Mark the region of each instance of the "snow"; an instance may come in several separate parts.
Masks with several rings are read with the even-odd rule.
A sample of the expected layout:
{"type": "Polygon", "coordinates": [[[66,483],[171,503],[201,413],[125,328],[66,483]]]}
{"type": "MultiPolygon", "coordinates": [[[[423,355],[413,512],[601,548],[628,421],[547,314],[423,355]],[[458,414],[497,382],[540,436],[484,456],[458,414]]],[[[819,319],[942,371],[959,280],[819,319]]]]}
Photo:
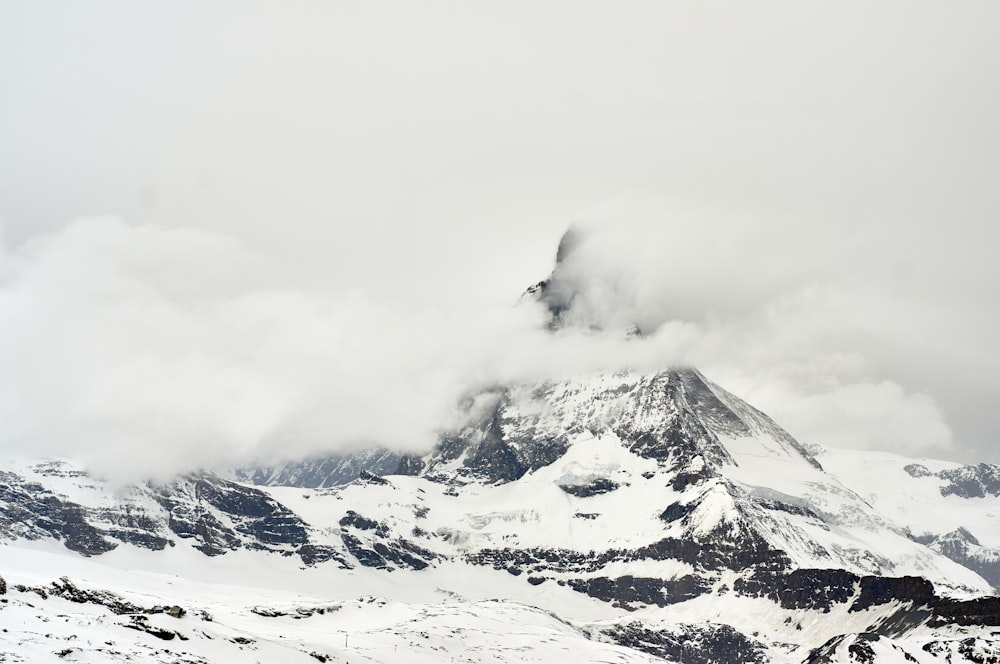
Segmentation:
{"type": "Polygon", "coordinates": [[[820,459],[827,471],[845,485],[853,488],[882,515],[918,534],[927,533],[941,535],[963,527],[972,533],[984,547],[1000,547],[1000,497],[964,498],[954,495],[942,496],[940,489],[947,482],[934,476],[913,477],[903,469],[906,465],[916,463],[923,465],[933,473],[960,467],[957,463],[927,459],[912,459],[885,452],[826,448],[820,459]]]}
{"type": "MultiPolygon", "coordinates": [[[[314,652],[338,661],[399,662],[490,661],[554,663],[570,661],[654,662],[653,658],[613,644],[591,641],[577,628],[543,610],[519,602],[490,599],[454,599],[454,595],[432,590],[433,579],[424,578],[396,584],[374,583],[378,574],[343,572],[316,585],[299,580],[298,589],[275,587],[275,579],[294,579],[291,570],[274,569],[266,576],[249,556],[224,560],[228,580],[194,580],[204,572],[198,564],[184,576],[118,568],[128,560],[108,558],[99,562],[41,548],[0,546],[0,562],[11,589],[0,611],[5,631],[0,637],[0,658],[11,661],[45,662],[68,661],[55,653],[69,650],[70,662],[124,661],[125,654],[149,662],[202,661],[315,662],[314,652]],[[181,604],[188,614],[179,620],[163,614],[148,617],[150,625],[184,635],[185,640],[164,641],[128,628],[129,619],[92,604],[76,604],[54,596],[44,600],[34,593],[15,590],[14,584],[46,586],[52,576],[52,569],[71,577],[80,588],[111,589],[138,605],[181,604]],[[393,600],[361,594],[363,590],[390,591],[393,600]],[[269,582],[266,586],[234,585],[234,578],[269,582]],[[289,615],[268,617],[262,608],[289,615]],[[212,615],[211,622],[200,617],[200,610],[212,615]],[[421,602],[413,597],[422,594],[432,600],[421,602]],[[311,584],[312,593],[301,590],[311,584]]],[[[133,551],[133,563],[145,554],[149,567],[158,566],[150,552],[133,551]]],[[[496,584],[486,584],[482,591],[495,595],[496,584]]],[[[175,561],[174,572],[180,572],[185,561],[175,561]]]]}
{"type": "MultiPolygon", "coordinates": [[[[717,387],[711,391],[746,424],[716,431],[721,448],[705,449],[672,467],[633,453],[615,431],[653,429],[677,414],[677,404],[663,402],[658,378],[625,372],[518,388],[503,425],[518,437],[565,435],[567,452],[554,462],[507,484],[470,483],[456,488],[421,477],[388,476],[385,483],[360,482],[329,489],[260,488],[307,523],[312,541],[334,547],[347,558],[340,522],[350,511],[379,522],[396,538],[409,538],[440,557],[426,570],[339,569],[333,562],[307,568],[298,557],[242,549],[207,558],[185,538],[159,552],[123,544],[101,556],[83,559],[54,540],[16,541],[0,546],[0,572],[10,585],[45,586],[65,575],[82,588],[108,589],[141,606],[179,604],[189,611],[184,618],[150,615],[148,624],[184,635],[168,642],[128,627],[129,619],[97,606],[12,589],[0,609],[0,661],[122,661],[126,655],[149,662],[317,662],[317,655],[338,662],[566,662],[653,662],[646,654],[591,638],[603,628],[638,619],[665,630],[709,622],[725,623],[768,644],[775,661],[797,662],[832,638],[867,631],[901,607],[890,603],[851,614],[848,603],[835,604],[830,611],[786,610],[767,599],[738,596],[731,589],[743,570],[722,571],[709,593],[664,607],[644,606],[631,613],[560,584],[560,580],[631,576],[676,579],[698,572],[691,564],[677,560],[620,560],[570,573],[546,569],[544,583],[466,562],[464,557],[487,549],[539,549],[585,553],[638,548],[668,537],[702,539],[721,531],[758,533],[802,568],[842,568],[859,574],[920,575],[951,595],[970,596],[992,591],[981,577],[911,539],[909,533],[943,534],[965,526],[987,547],[1000,546],[1000,500],[941,496],[939,477],[911,477],[902,467],[914,461],[885,453],[825,450],[820,470],[775,423],[717,387]],[[585,486],[605,478],[618,488],[585,498],[567,493],[560,486],[585,486]],[[692,510],[668,524],[659,515],[676,502],[692,510]],[[673,482],[684,473],[699,478],[689,484],[673,482]]],[[[43,465],[23,458],[5,468],[92,509],[125,504],[161,510],[147,488],[116,489],[73,472],[72,464],[43,465]]],[[[897,661],[904,649],[922,663],[933,661],[920,646],[942,634],[921,626],[899,639],[871,641],[881,663],[897,661]]],[[[933,472],[958,465],[919,459],[933,472]]],[[[834,649],[846,658],[847,638],[834,649]]]]}
{"type": "MultiPolygon", "coordinates": [[[[824,470],[817,469],[801,455],[785,454],[788,449],[756,437],[722,437],[722,442],[737,464],[723,467],[724,477],[744,487],[751,496],[774,499],[800,507],[807,507],[822,518],[821,522],[806,516],[777,512],[762,515],[762,528],[774,545],[786,551],[801,567],[837,567],[861,574],[908,575],[925,576],[945,593],[962,596],[993,592],[991,586],[977,574],[912,540],[906,530],[917,533],[950,524],[945,533],[965,523],[981,529],[993,517],[990,534],[1000,533],[994,514],[1000,511],[987,508],[978,515],[965,513],[955,501],[968,501],[954,496],[943,497],[932,482],[922,481],[935,478],[920,478],[920,500],[907,489],[916,481],[901,468],[912,461],[879,453],[857,452],[824,453],[820,458],[824,470]],[[888,461],[898,465],[898,472],[891,472],[888,461]],[[853,489],[869,488],[866,496],[853,489]]],[[[953,464],[926,460],[929,468],[946,468],[953,464]]]]}

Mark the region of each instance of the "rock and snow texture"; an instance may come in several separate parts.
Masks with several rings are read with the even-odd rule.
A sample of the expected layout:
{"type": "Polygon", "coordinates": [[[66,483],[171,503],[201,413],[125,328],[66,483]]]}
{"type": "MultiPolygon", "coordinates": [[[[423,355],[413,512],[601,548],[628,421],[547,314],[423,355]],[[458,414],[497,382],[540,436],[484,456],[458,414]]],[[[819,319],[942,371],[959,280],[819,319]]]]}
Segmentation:
{"type": "Polygon", "coordinates": [[[437,449],[424,457],[391,458],[381,451],[355,459],[317,460],[239,475],[247,484],[206,473],[116,492],[65,462],[9,463],[0,479],[0,572],[11,589],[0,607],[3,624],[19,627],[2,635],[5,656],[36,661],[125,661],[125,654],[148,661],[450,661],[678,661],[691,662],[910,661],[988,661],[996,651],[1000,600],[992,599],[998,533],[996,469],[835,450],[812,454],[766,416],[688,368],[649,374],[624,372],[498,388],[477,398],[477,419],[443,436],[437,449]],[[92,594],[60,591],[63,577],[92,594]],[[182,618],[154,609],[176,605],[186,609],[182,618]]]}
{"type": "Polygon", "coordinates": [[[377,449],[360,451],[356,453],[323,457],[265,467],[249,467],[239,469],[233,473],[234,479],[255,485],[270,486],[294,486],[306,488],[325,488],[346,484],[358,477],[362,471],[378,475],[390,474],[395,472],[399,464],[399,455],[389,450],[377,449]]]}
{"type": "Polygon", "coordinates": [[[927,459],[914,460],[883,452],[825,449],[818,452],[827,470],[844,484],[853,488],[884,517],[904,528],[910,537],[979,574],[993,586],[994,592],[1000,593],[1000,467],[987,464],[967,465],[927,459]]]}

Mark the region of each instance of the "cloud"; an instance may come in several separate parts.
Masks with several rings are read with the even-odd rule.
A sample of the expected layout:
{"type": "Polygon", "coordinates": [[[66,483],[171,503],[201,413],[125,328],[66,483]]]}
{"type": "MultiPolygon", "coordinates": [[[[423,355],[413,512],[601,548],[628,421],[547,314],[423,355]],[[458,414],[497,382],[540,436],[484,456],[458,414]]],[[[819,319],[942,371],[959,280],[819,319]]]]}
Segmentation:
{"type": "Polygon", "coordinates": [[[172,467],[242,454],[334,448],[369,433],[398,441],[421,441],[454,392],[489,382],[631,364],[650,368],[689,362],[790,424],[803,440],[831,430],[819,417],[802,418],[825,395],[892,382],[901,390],[900,409],[858,421],[870,442],[839,435],[844,443],[906,446],[1000,459],[996,443],[1000,386],[995,306],[1000,164],[998,3],[978,0],[951,12],[938,3],[797,3],[720,11],[702,3],[536,3],[530,22],[515,3],[395,3],[391,12],[373,4],[306,2],[291,12],[284,5],[172,2],[131,12],[115,1],[24,3],[0,28],[0,179],[0,216],[9,238],[0,248],[3,438],[22,448],[107,450],[107,466],[155,439],[137,467],[172,467]],[[539,332],[537,310],[507,306],[521,288],[549,272],[552,246],[579,210],[621,196],[583,218],[579,255],[560,266],[553,292],[575,297],[571,324],[555,335],[539,332]],[[887,424],[895,413],[919,413],[933,437],[905,435],[887,424]],[[64,224],[79,215],[111,211],[130,222],[94,219],[64,224]],[[619,331],[633,323],[648,333],[625,344],[619,331]],[[635,188],[651,191],[666,200],[621,195],[635,188]],[[906,409],[921,394],[938,407],[906,409]],[[390,399],[399,416],[383,417],[390,399]]]}
{"type": "Polygon", "coordinates": [[[952,433],[939,406],[930,396],[920,393],[908,393],[897,383],[887,380],[876,382],[863,382],[832,386],[827,390],[817,393],[803,393],[795,385],[780,385],[772,387],[771,402],[777,404],[770,413],[805,440],[818,444],[865,449],[888,449],[905,453],[939,453],[953,445],[952,433]]]}
{"type": "Polygon", "coordinates": [[[403,451],[429,450],[439,430],[463,415],[457,408],[463,396],[499,382],[533,379],[605,367],[620,341],[575,331],[556,337],[545,332],[542,309],[529,301],[514,307],[515,297],[501,307],[463,301],[451,309],[391,308],[359,291],[344,293],[319,292],[280,283],[280,276],[271,262],[228,236],[203,230],[129,224],[115,217],[81,219],[0,254],[0,364],[6,368],[0,391],[0,426],[7,451],[63,455],[82,459],[101,474],[125,480],[165,476],[203,466],[223,467],[256,459],[264,462],[379,444],[403,451]]]}
{"type": "Polygon", "coordinates": [[[652,340],[683,324],[690,328],[683,358],[776,417],[806,442],[953,455],[955,442],[989,452],[993,441],[982,434],[1000,428],[1000,419],[979,408],[983,399],[1000,397],[995,370],[1000,367],[1000,319],[988,305],[998,276],[991,255],[998,232],[957,218],[948,225],[912,219],[848,217],[804,221],[779,211],[752,211],[653,197],[634,197],[594,211],[574,225],[572,242],[549,281],[544,298],[558,309],[562,324],[620,332],[635,324],[652,340]]]}
{"type": "Polygon", "coordinates": [[[6,375],[0,397],[5,444],[20,449],[81,456],[103,472],[133,476],[163,476],[198,465],[227,463],[242,457],[271,454],[282,445],[299,452],[383,439],[393,443],[403,434],[392,426],[398,417],[416,425],[411,440],[420,441],[442,414],[422,397],[424,387],[407,381],[405,336],[377,307],[361,299],[321,300],[293,290],[272,290],[265,285],[268,262],[223,235],[186,229],[128,225],[114,218],[84,219],[6,254],[4,265],[7,277],[0,295],[0,352],[6,375]],[[375,417],[379,397],[386,412],[398,411],[395,417],[375,417]],[[388,370],[399,366],[398,381],[388,370]]]}
{"type": "MultiPolygon", "coordinates": [[[[0,363],[6,370],[0,389],[0,425],[4,447],[11,452],[64,455],[82,459],[99,473],[125,481],[172,474],[198,467],[226,467],[252,459],[265,462],[380,444],[402,451],[428,450],[440,430],[467,417],[458,407],[469,394],[501,384],[629,368],[652,371],[679,364],[698,366],[712,379],[769,413],[805,442],[951,455],[966,411],[976,426],[992,427],[993,413],[960,408],[973,386],[1000,397],[995,383],[968,385],[977,367],[996,365],[996,320],[975,303],[989,301],[989,280],[970,279],[983,265],[939,258],[936,239],[883,227],[880,236],[855,223],[818,233],[781,218],[735,217],[726,210],[645,199],[597,211],[578,225],[575,246],[557,265],[547,287],[566,296],[563,327],[547,329],[548,310],[530,298],[500,304],[456,296],[447,308],[377,301],[362,288],[342,292],[315,290],[285,280],[279,263],[220,232],[134,223],[111,217],[81,219],[19,245],[0,245],[0,363]],[[637,322],[644,334],[630,338],[624,331],[637,322]]],[[[968,251],[985,258],[989,245],[969,241],[968,251]]]]}

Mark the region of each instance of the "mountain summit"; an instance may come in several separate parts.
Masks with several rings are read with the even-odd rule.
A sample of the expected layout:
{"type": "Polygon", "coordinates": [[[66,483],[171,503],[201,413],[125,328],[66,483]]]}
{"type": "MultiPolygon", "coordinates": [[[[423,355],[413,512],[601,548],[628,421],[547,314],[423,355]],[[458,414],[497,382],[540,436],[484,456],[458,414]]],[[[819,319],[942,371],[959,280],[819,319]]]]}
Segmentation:
{"type": "MultiPolygon", "coordinates": [[[[0,613],[4,618],[0,657],[20,661],[346,662],[535,661],[858,663],[1000,662],[1000,528],[1000,468],[804,446],[767,416],[690,367],[651,372],[621,371],[496,386],[469,397],[466,422],[443,434],[427,454],[403,456],[384,450],[216,474],[204,472],[116,491],[69,460],[11,460],[0,474],[0,613]]],[[[559,275],[579,240],[572,232],[563,238],[554,275],[528,291],[548,307],[554,327],[578,323],[575,296],[559,275]]]]}
{"type": "MultiPolygon", "coordinates": [[[[65,461],[9,464],[0,489],[0,551],[9,604],[29,625],[67,614],[82,633],[93,623],[121,644],[116,651],[15,631],[10,652],[25,653],[40,642],[51,651],[100,651],[104,661],[124,661],[125,654],[149,656],[142,639],[176,637],[195,662],[230,661],[238,649],[255,643],[259,661],[296,661],[271,653],[275,620],[303,654],[336,662],[358,652],[313,635],[315,629],[350,631],[369,640],[370,661],[401,662],[426,650],[419,634],[432,634],[437,652],[461,658],[470,646],[458,633],[491,633],[497,660],[561,661],[569,653],[586,660],[614,653],[623,661],[794,662],[996,661],[1000,600],[990,598],[998,555],[994,514],[1000,497],[991,482],[996,468],[805,448],[767,416],[691,369],[681,368],[647,374],[627,371],[495,388],[476,397],[476,417],[443,437],[428,455],[394,458],[386,452],[292,464],[241,475],[248,483],[204,473],[116,493],[65,461]],[[219,576],[246,588],[282,588],[281,592],[249,590],[253,611],[216,598],[204,580],[187,587],[182,579],[219,576]],[[893,504],[920,498],[938,513],[899,519],[893,504]],[[412,621],[390,618],[388,600],[412,605],[412,621]],[[188,617],[158,617],[154,607],[184,606],[188,617]],[[431,614],[459,630],[450,636],[427,623],[431,614]],[[884,477],[869,486],[852,466],[884,477]],[[553,615],[576,631],[564,633],[546,621],[553,615]],[[357,597],[374,592],[387,599],[357,604],[357,597]],[[556,654],[545,654],[544,642],[560,643],[556,654]],[[101,624],[85,617],[110,612],[101,624]],[[64,556],[46,542],[63,542],[64,556]]],[[[180,651],[169,645],[157,661],[173,661],[180,651]]]]}

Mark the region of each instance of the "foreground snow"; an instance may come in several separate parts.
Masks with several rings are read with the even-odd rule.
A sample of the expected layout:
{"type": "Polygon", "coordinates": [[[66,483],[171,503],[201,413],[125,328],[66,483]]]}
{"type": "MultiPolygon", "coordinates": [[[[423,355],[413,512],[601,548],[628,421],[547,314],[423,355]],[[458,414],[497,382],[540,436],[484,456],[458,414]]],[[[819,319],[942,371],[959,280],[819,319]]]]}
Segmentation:
{"type": "MultiPolygon", "coordinates": [[[[514,587],[495,572],[464,578],[454,569],[436,570],[417,579],[413,574],[339,570],[332,574],[297,569],[282,559],[263,566],[258,556],[228,556],[205,565],[184,555],[168,556],[170,573],[149,571],[163,563],[147,551],[133,550],[89,561],[47,546],[0,546],[0,562],[9,588],[0,605],[0,662],[163,662],[214,663],[248,661],[265,663],[352,662],[536,662],[540,663],[597,662],[728,661],[700,656],[684,626],[727,623],[769,642],[767,662],[800,662],[825,645],[832,662],[854,661],[848,649],[879,615],[888,615],[895,606],[851,614],[843,607],[828,613],[783,610],[764,600],[720,595],[705,596],[666,608],[649,608],[624,615],[582,595],[553,589],[520,599],[476,599],[480,594],[502,594],[514,587]],[[660,658],[612,642],[606,632],[638,622],[662,634],[676,633],[680,656],[660,658]],[[60,596],[60,588],[68,586],[100,599],[60,596]],[[179,619],[162,610],[177,605],[185,612],[179,619]],[[550,610],[552,606],[578,617],[571,620],[550,610]],[[689,643],[689,659],[684,659],[683,643],[689,643]],[[459,591],[465,586],[473,592],[467,597],[459,591]],[[549,610],[529,604],[549,604],[549,610]]],[[[917,629],[902,639],[868,638],[877,662],[989,661],[998,651],[974,628],[951,627],[945,630],[917,629]],[[961,659],[959,649],[963,640],[984,659],[961,659]]]]}

